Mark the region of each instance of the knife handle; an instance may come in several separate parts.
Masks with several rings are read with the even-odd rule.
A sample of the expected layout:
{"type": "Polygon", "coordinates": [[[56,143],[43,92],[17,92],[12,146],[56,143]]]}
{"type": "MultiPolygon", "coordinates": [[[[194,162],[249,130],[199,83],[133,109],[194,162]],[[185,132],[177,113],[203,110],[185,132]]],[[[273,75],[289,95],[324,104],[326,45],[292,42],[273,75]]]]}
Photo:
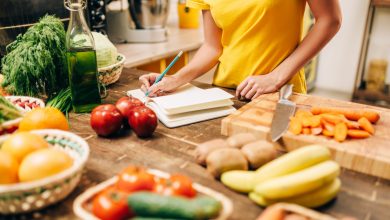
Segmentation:
{"type": "Polygon", "coordinates": [[[279,99],[282,100],[288,100],[292,93],[292,91],[293,85],[291,84],[287,84],[283,86],[280,90],[279,95],[279,99]]]}

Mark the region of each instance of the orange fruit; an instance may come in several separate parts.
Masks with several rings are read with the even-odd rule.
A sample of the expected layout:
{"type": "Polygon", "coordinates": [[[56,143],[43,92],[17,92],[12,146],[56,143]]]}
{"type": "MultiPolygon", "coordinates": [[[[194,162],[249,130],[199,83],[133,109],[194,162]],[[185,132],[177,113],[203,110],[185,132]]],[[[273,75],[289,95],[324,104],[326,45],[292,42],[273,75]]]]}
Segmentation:
{"type": "Polygon", "coordinates": [[[51,148],[44,149],[38,150],[26,156],[20,165],[19,171],[18,175],[21,182],[33,181],[57,174],[67,169],[72,166],[73,162],[72,158],[66,153],[60,150],[51,148]]]}
{"type": "Polygon", "coordinates": [[[36,108],[26,114],[23,118],[19,125],[19,131],[28,131],[38,129],[52,129],[69,130],[69,126],[66,118],[64,114],[56,108],[50,107],[46,107],[44,108],[36,108]]]}
{"type": "Polygon", "coordinates": [[[2,151],[0,151],[0,184],[9,184],[18,182],[18,169],[19,165],[16,159],[10,154],[6,152],[2,151]]]}
{"type": "Polygon", "coordinates": [[[7,152],[16,158],[16,160],[20,163],[23,159],[26,156],[36,150],[43,148],[47,148],[49,145],[41,136],[27,132],[19,132],[13,134],[8,138],[6,139],[1,148],[1,150],[7,152]]]}

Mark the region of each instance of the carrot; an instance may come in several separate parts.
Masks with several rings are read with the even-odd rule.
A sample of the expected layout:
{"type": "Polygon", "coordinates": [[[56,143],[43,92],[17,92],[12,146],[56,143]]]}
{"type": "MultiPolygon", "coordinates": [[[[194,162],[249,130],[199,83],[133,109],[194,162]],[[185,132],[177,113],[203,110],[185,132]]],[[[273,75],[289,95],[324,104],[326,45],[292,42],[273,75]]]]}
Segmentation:
{"type": "Polygon", "coordinates": [[[323,128],[321,127],[312,127],[311,130],[311,134],[316,135],[318,135],[322,133],[323,132],[323,128]]]}
{"type": "Polygon", "coordinates": [[[339,115],[327,113],[323,113],[325,114],[320,114],[321,118],[326,121],[335,125],[341,123],[343,123],[345,121],[343,117],[339,115]]]}
{"type": "Polygon", "coordinates": [[[305,116],[301,118],[302,126],[305,127],[310,127],[312,123],[311,122],[311,118],[310,120],[311,115],[310,117],[305,116]]]}
{"type": "Polygon", "coordinates": [[[301,134],[302,130],[302,124],[300,119],[294,117],[292,118],[291,118],[289,127],[289,131],[294,134],[296,135],[301,134]]]}
{"type": "Polygon", "coordinates": [[[367,118],[363,117],[358,120],[358,123],[362,129],[370,133],[370,134],[374,134],[375,130],[373,126],[367,118]]]}
{"type": "Polygon", "coordinates": [[[367,138],[371,136],[370,133],[364,130],[350,129],[347,133],[349,137],[356,139],[360,139],[367,138]]]}
{"type": "Polygon", "coordinates": [[[311,129],[309,128],[303,128],[302,130],[302,134],[311,134],[311,129]]]}
{"type": "Polygon", "coordinates": [[[282,207],[277,206],[273,205],[275,206],[271,206],[264,211],[257,219],[258,220],[283,220],[286,214],[282,207]]]}
{"type": "Polygon", "coordinates": [[[317,116],[319,115],[310,117],[310,126],[313,128],[320,127],[321,125],[321,116],[317,116]]]}
{"type": "Polygon", "coordinates": [[[348,129],[345,123],[339,123],[335,126],[334,133],[334,139],[340,142],[342,142],[346,139],[347,135],[348,129]]]}
{"type": "Polygon", "coordinates": [[[334,131],[330,131],[326,129],[323,129],[322,132],[323,135],[329,137],[333,137],[334,135],[334,131]]]}
{"type": "Polygon", "coordinates": [[[321,122],[324,129],[329,131],[333,133],[334,133],[334,129],[335,125],[326,121],[323,119],[322,118],[321,122]]]}
{"type": "Polygon", "coordinates": [[[350,120],[357,121],[362,117],[366,117],[370,122],[375,123],[380,119],[380,116],[378,112],[365,108],[348,108],[328,107],[311,107],[311,112],[315,115],[326,113],[342,114],[343,115],[348,119],[350,120]]]}
{"type": "Polygon", "coordinates": [[[313,116],[313,113],[312,115],[311,111],[308,110],[298,109],[295,114],[295,117],[300,118],[304,117],[313,116]]]}

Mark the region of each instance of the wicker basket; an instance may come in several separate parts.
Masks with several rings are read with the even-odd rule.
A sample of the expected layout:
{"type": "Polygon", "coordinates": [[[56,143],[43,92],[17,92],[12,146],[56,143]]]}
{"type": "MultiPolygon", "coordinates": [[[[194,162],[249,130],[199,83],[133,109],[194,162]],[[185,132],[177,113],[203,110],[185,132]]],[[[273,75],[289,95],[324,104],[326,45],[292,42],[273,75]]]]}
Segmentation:
{"type": "MultiPolygon", "coordinates": [[[[28,105],[23,106],[23,107],[16,104],[17,101],[25,102],[29,104],[34,102],[36,107],[45,107],[45,103],[40,99],[32,97],[24,96],[5,96],[5,98],[13,104],[23,113],[29,112],[30,111],[35,108],[33,106],[31,107],[28,105]]],[[[11,133],[12,133],[16,130],[17,130],[19,124],[22,118],[18,118],[13,120],[12,120],[4,122],[5,123],[0,124],[0,130],[2,131],[0,135],[5,135],[11,133]]]]}
{"type": "Polygon", "coordinates": [[[117,61],[115,64],[105,67],[103,67],[98,69],[98,76],[99,80],[102,84],[107,85],[112,84],[119,80],[121,74],[123,69],[125,60],[125,56],[121,54],[118,54],[117,61]]]}
{"type": "MultiPolygon", "coordinates": [[[[73,204],[73,209],[76,215],[77,216],[82,219],[95,220],[100,220],[91,212],[91,202],[94,197],[99,193],[105,189],[115,184],[118,180],[118,176],[115,176],[95,186],[88,189],[83,193],[76,198],[73,204]]],[[[216,191],[212,189],[197,183],[193,183],[193,186],[196,191],[202,194],[212,197],[217,200],[221,202],[222,206],[222,209],[219,215],[215,220],[224,220],[229,219],[233,211],[233,204],[231,200],[221,193],[216,191]]],[[[167,173],[160,170],[153,169],[149,169],[148,172],[158,177],[167,179],[171,175],[167,173]]]]}
{"type": "MultiPolygon", "coordinates": [[[[48,129],[46,130],[37,130],[31,132],[40,135],[54,147],[62,150],[69,154],[73,159],[73,165],[68,169],[55,175],[39,180],[30,182],[0,185],[0,214],[6,214],[25,213],[41,209],[62,200],[72,192],[81,178],[82,172],[89,155],[89,146],[81,137],[69,132],[58,130],[48,129]]],[[[4,140],[6,138],[1,138],[0,145],[4,140]]]]}

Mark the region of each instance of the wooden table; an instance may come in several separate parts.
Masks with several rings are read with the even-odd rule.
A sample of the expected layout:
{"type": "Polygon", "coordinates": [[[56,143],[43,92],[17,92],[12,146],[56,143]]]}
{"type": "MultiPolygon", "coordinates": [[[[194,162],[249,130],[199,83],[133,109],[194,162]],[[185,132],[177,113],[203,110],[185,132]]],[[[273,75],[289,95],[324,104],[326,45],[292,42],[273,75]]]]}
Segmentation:
{"type": "MultiPolygon", "coordinates": [[[[89,125],[89,114],[77,115],[71,113],[70,120],[71,130],[87,140],[91,149],[91,154],[86,167],[85,173],[79,185],[73,193],[62,202],[46,209],[26,216],[0,216],[0,219],[75,219],[72,207],[74,198],[89,187],[111,177],[130,164],[140,165],[169,172],[179,172],[187,175],[197,182],[221,192],[230,198],[234,204],[234,212],[231,219],[238,219],[249,220],[254,219],[261,213],[262,209],[254,204],[244,195],[236,193],[226,188],[222,184],[211,177],[202,166],[196,164],[193,157],[196,144],[214,138],[221,137],[220,130],[221,118],[174,129],[169,129],[160,124],[152,138],[143,140],[136,137],[135,133],[129,132],[115,138],[106,139],[97,137],[89,125]]],[[[383,220],[390,219],[390,182],[354,172],[343,170],[341,178],[343,184],[342,189],[336,201],[320,210],[339,217],[352,216],[358,219],[371,220],[383,220]]],[[[143,73],[137,70],[125,69],[119,82],[109,88],[109,96],[104,102],[113,103],[120,97],[124,96],[126,90],[137,88],[138,84],[138,77],[143,73]]],[[[246,103],[235,100],[235,107],[239,107],[246,103]]],[[[199,86],[208,87],[204,84],[199,86]]]]}

